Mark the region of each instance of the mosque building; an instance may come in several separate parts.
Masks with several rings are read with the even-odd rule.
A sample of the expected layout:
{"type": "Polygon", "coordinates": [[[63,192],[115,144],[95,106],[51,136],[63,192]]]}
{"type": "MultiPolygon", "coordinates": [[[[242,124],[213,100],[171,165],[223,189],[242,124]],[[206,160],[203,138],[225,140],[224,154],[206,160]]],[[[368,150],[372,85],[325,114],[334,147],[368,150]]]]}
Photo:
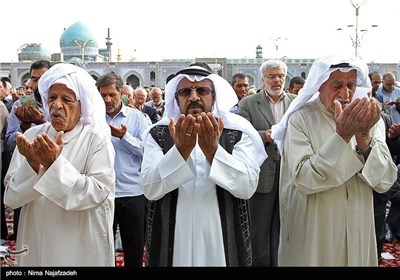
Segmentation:
{"type": "MultiPolygon", "coordinates": [[[[138,61],[122,62],[119,54],[117,54],[117,61],[112,61],[112,41],[108,27],[106,40],[103,49],[99,43],[88,28],[81,22],[77,22],[64,30],[59,41],[61,53],[55,53],[51,54],[39,44],[35,43],[25,44],[17,50],[19,62],[0,62],[0,76],[8,76],[16,87],[21,86],[29,77],[29,69],[32,62],[41,59],[47,59],[56,62],[62,61],[75,64],[83,67],[96,79],[102,75],[111,71],[120,75],[127,84],[131,84],[135,88],[139,86],[156,86],[165,89],[165,84],[172,78],[177,71],[195,62],[204,62],[209,64],[214,71],[229,81],[235,73],[242,73],[248,75],[250,85],[254,85],[258,88],[262,88],[262,82],[259,67],[264,62],[262,46],[258,45],[255,50],[255,58],[232,59],[221,57],[196,58],[188,59],[164,59],[160,61],[138,61]]],[[[285,57],[281,59],[288,65],[287,83],[294,76],[301,76],[306,79],[314,59],[292,59],[285,57]]],[[[370,71],[376,70],[381,73],[392,72],[399,78],[400,72],[400,65],[396,63],[369,63],[370,71]]]]}

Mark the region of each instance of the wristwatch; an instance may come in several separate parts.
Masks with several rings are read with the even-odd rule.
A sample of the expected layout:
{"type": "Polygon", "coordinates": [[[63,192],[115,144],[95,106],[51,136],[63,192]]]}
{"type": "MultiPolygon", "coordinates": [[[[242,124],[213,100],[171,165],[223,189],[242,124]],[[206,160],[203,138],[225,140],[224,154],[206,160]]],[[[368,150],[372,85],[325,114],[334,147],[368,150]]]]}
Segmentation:
{"type": "Polygon", "coordinates": [[[373,147],[376,143],[376,141],[374,137],[373,136],[368,146],[362,149],[359,149],[359,148],[356,144],[355,148],[355,152],[359,155],[363,155],[369,153],[373,147]]]}

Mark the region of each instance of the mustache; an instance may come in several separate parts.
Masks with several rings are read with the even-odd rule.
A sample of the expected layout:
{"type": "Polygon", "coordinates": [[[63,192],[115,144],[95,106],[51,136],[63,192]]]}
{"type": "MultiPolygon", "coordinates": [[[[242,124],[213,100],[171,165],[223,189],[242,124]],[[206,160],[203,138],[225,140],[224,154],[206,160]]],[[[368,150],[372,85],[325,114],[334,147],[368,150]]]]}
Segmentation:
{"type": "Polygon", "coordinates": [[[191,102],[193,103],[188,104],[187,109],[188,110],[192,108],[201,108],[204,112],[204,107],[201,103],[195,102],[191,102]]]}
{"type": "Polygon", "coordinates": [[[63,117],[63,114],[62,114],[58,112],[51,112],[51,116],[54,117],[63,117]]]}
{"type": "Polygon", "coordinates": [[[343,104],[343,103],[346,104],[350,102],[350,100],[348,99],[343,99],[339,97],[337,98],[336,99],[336,100],[343,104]]]}

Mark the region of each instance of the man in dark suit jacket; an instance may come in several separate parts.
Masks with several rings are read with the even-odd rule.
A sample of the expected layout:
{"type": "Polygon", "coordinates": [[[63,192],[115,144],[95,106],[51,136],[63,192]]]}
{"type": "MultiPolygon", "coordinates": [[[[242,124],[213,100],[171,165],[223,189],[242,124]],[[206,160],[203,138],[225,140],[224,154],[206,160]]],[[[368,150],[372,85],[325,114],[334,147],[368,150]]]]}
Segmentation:
{"type": "Polygon", "coordinates": [[[151,120],[151,121],[153,124],[157,122],[160,118],[156,109],[152,107],[147,105],[143,105],[142,110],[142,112],[147,114],[151,120]]]}
{"type": "Polygon", "coordinates": [[[250,199],[250,215],[251,237],[253,249],[253,266],[277,266],[277,254],[279,242],[280,221],[279,214],[279,198],[278,193],[279,187],[280,155],[277,146],[271,137],[271,126],[279,122],[291,102],[297,95],[285,92],[285,82],[287,71],[287,66],[282,60],[268,60],[261,65],[260,69],[264,85],[264,89],[257,93],[246,97],[241,100],[239,104],[238,114],[250,121],[259,134],[264,143],[268,157],[261,167],[258,186],[255,194],[250,199]]]}
{"type": "MultiPolygon", "coordinates": [[[[381,253],[382,253],[385,240],[386,223],[386,218],[387,204],[390,198],[390,191],[383,193],[379,193],[373,190],[372,189],[373,195],[374,209],[375,229],[377,245],[378,262],[381,262],[381,253]]],[[[381,116],[385,126],[386,136],[386,142],[388,146],[390,152],[393,159],[398,164],[400,159],[400,124],[394,124],[391,115],[388,114],[382,111],[381,116]]]]}
{"type": "Polygon", "coordinates": [[[10,79],[6,77],[2,77],[1,80],[2,86],[1,90],[2,90],[1,100],[5,105],[8,111],[9,112],[10,112],[14,102],[12,98],[11,97],[11,81],[10,79]]]}
{"type": "Polygon", "coordinates": [[[147,94],[148,94],[145,88],[137,88],[134,93],[135,97],[135,107],[139,110],[148,115],[150,119],[153,124],[157,122],[157,121],[161,119],[157,112],[157,110],[150,106],[144,104],[147,100],[147,94]]]}
{"type": "Polygon", "coordinates": [[[389,212],[386,220],[389,228],[392,233],[397,240],[400,240],[400,163],[398,166],[397,164],[398,172],[398,177],[396,181],[394,183],[390,190],[390,199],[391,203],[389,212]]]}

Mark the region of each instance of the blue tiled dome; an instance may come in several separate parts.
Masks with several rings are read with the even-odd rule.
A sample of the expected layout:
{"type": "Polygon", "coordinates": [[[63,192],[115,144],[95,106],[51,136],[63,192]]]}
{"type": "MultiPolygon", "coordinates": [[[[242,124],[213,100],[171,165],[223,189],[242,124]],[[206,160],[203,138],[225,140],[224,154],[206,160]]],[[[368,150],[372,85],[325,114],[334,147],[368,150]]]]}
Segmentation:
{"type": "Polygon", "coordinates": [[[63,33],[60,38],[60,46],[61,48],[68,47],[76,47],[77,45],[78,44],[73,41],[76,40],[80,44],[85,44],[83,43],[87,42],[86,46],[89,47],[93,47],[98,48],[98,44],[88,28],[81,22],[77,22],[66,29],[63,33]]]}
{"type": "Polygon", "coordinates": [[[51,55],[49,51],[43,48],[41,44],[33,43],[29,43],[31,44],[25,44],[25,45],[21,50],[18,55],[19,59],[19,61],[31,61],[43,59],[51,59],[51,55]]]}

